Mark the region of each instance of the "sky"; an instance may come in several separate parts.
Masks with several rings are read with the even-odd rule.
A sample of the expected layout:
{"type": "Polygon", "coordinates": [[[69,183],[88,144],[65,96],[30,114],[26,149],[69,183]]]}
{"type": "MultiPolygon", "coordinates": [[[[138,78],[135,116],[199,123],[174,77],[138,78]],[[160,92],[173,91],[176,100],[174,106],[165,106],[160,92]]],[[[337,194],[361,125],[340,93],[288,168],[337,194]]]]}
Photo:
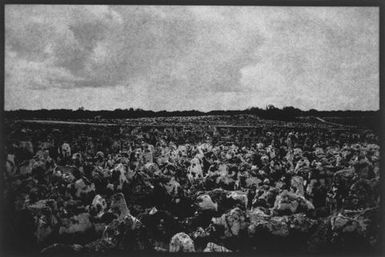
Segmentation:
{"type": "Polygon", "coordinates": [[[5,10],[5,110],[24,109],[77,109],[81,107],[92,110],[106,110],[136,108],[148,110],[236,110],[257,107],[263,108],[270,103],[279,108],[290,105],[302,109],[335,110],[379,110],[379,7],[338,7],[186,6],[154,6],[6,5],[5,10]]]}

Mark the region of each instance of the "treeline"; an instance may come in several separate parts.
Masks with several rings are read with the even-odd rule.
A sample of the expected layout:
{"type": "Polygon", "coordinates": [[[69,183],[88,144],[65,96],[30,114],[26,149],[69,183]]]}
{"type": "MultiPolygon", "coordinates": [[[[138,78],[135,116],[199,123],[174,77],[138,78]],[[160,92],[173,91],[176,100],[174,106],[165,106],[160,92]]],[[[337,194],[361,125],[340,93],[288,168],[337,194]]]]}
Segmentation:
{"type": "Polygon", "coordinates": [[[121,119],[130,118],[153,117],[189,116],[227,115],[231,115],[248,114],[257,116],[264,119],[268,119],[288,121],[293,121],[300,117],[310,117],[314,116],[325,117],[351,117],[349,118],[359,117],[380,118],[380,111],[320,111],[313,109],[305,111],[292,107],[277,108],[272,105],[268,105],[265,109],[254,107],[243,110],[216,110],[207,112],[203,112],[195,110],[183,111],[154,111],[129,108],[131,109],[100,110],[96,111],[86,110],[82,107],[77,110],[65,109],[55,109],[49,110],[45,109],[35,110],[20,110],[4,111],[5,118],[12,119],[53,119],[57,120],[80,119],[121,119]]]}

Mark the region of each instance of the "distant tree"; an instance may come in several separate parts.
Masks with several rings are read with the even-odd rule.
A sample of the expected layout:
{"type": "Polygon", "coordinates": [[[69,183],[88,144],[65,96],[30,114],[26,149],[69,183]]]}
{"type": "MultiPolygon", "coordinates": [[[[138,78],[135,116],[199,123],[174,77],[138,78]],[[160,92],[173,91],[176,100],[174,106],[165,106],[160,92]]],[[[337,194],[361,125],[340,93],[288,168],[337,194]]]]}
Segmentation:
{"type": "Polygon", "coordinates": [[[273,105],[271,104],[266,106],[266,110],[276,110],[277,108],[273,105]]]}
{"type": "Polygon", "coordinates": [[[282,110],[287,111],[292,111],[299,110],[297,109],[292,106],[286,106],[282,108],[284,109],[282,110]]]}
{"type": "Polygon", "coordinates": [[[301,110],[292,106],[286,106],[288,107],[284,107],[283,110],[286,114],[287,113],[294,115],[299,115],[301,112],[301,110]]]}

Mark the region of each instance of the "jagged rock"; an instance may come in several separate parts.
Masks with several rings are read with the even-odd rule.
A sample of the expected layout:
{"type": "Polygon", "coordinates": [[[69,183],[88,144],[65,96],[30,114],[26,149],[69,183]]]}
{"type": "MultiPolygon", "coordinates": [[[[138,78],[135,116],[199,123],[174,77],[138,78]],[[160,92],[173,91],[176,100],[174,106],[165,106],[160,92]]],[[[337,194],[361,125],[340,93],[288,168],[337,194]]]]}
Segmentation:
{"type": "Polygon", "coordinates": [[[279,189],[277,188],[272,187],[268,187],[268,189],[261,188],[256,190],[256,194],[252,202],[252,206],[256,207],[259,206],[269,208],[273,207],[276,199],[276,197],[279,193],[279,189]]]}
{"type": "Polygon", "coordinates": [[[160,246],[155,246],[154,249],[156,252],[168,252],[168,249],[164,248],[160,246]]]}
{"type": "Polygon", "coordinates": [[[123,218],[130,214],[124,195],[122,193],[118,193],[114,195],[111,198],[110,210],[121,218],[123,218]]]}
{"type": "Polygon", "coordinates": [[[332,244],[334,248],[342,250],[343,249],[347,251],[352,251],[362,249],[369,248],[370,243],[367,237],[366,239],[363,232],[363,228],[360,224],[357,219],[348,217],[340,213],[330,218],[330,228],[331,226],[330,239],[332,244]],[[360,245],[360,247],[357,246],[360,245]]]}
{"type": "Polygon", "coordinates": [[[99,194],[95,196],[91,204],[90,211],[94,216],[101,217],[104,213],[107,207],[107,203],[105,199],[101,196],[99,194]]]}
{"type": "Polygon", "coordinates": [[[299,176],[293,176],[291,180],[291,186],[294,190],[295,193],[299,195],[304,195],[304,181],[303,177],[299,176]]]}
{"type": "Polygon", "coordinates": [[[171,239],[169,246],[169,251],[172,252],[195,252],[195,249],[194,242],[186,233],[182,232],[175,234],[171,239]]]}
{"type": "Polygon", "coordinates": [[[57,210],[57,202],[53,199],[43,199],[45,200],[40,200],[34,203],[27,206],[28,209],[37,214],[41,214],[42,212],[47,211],[50,213],[54,210],[57,210]]]}
{"type": "Polygon", "coordinates": [[[75,196],[79,198],[86,195],[86,196],[90,193],[94,193],[95,191],[95,187],[94,183],[89,183],[85,178],[81,178],[81,179],[76,180],[74,184],[75,194],[75,196]]]}
{"type": "Polygon", "coordinates": [[[367,208],[375,206],[377,201],[378,192],[377,188],[379,184],[375,179],[370,181],[366,179],[360,179],[352,184],[350,188],[349,187],[349,192],[344,202],[344,207],[347,209],[354,209],[367,208]]]}
{"type": "Polygon", "coordinates": [[[145,164],[148,163],[153,163],[154,157],[153,158],[154,154],[154,146],[152,145],[146,144],[144,147],[143,160],[145,164]]]}
{"type": "Polygon", "coordinates": [[[309,234],[317,223],[316,221],[309,218],[304,214],[296,214],[288,216],[273,216],[265,214],[262,210],[257,209],[249,212],[250,224],[248,228],[248,232],[251,237],[255,237],[257,235],[269,235],[283,237],[287,237],[293,232],[305,234],[309,234]]]}
{"type": "Polygon", "coordinates": [[[160,172],[159,168],[157,164],[152,162],[148,162],[143,166],[142,171],[151,176],[153,176],[153,175],[158,173],[159,172],[160,172]]]}
{"type": "Polygon", "coordinates": [[[197,197],[197,204],[199,208],[199,210],[204,211],[217,211],[218,209],[218,203],[214,203],[210,196],[208,194],[204,194],[197,197]]]}
{"type": "Polygon", "coordinates": [[[223,246],[221,246],[211,242],[209,242],[203,251],[204,252],[232,252],[232,251],[223,246]]]}
{"type": "Polygon", "coordinates": [[[144,238],[142,221],[141,222],[135,217],[128,213],[124,216],[125,217],[121,216],[113,220],[110,224],[106,226],[103,232],[101,240],[88,247],[95,248],[99,251],[104,251],[113,248],[125,250],[144,250],[145,244],[146,239],[144,238]]]}
{"type": "Polygon", "coordinates": [[[201,211],[209,210],[217,213],[218,214],[222,214],[229,210],[230,210],[236,207],[239,207],[243,209],[247,209],[248,203],[248,193],[240,191],[231,191],[220,189],[214,189],[214,190],[203,192],[197,192],[198,195],[196,199],[198,210],[201,211]]]}
{"type": "Polygon", "coordinates": [[[232,178],[227,175],[222,175],[218,177],[217,176],[216,183],[218,186],[228,190],[233,190],[235,186],[236,180],[232,178]]]}
{"type": "Polygon", "coordinates": [[[258,187],[262,182],[259,178],[255,177],[248,177],[247,179],[246,177],[245,183],[245,187],[248,188],[252,188],[250,187],[254,186],[258,187]]]}
{"type": "Polygon", "coordinates": [[[345,211],[335,214],[321,221],[315,231],[308,241],[308,251],[313,252],[331,251],[352,252],[366,252],[375,247],[378,247],[379,231],[379,222],[380,214],[377,208],[370,208],[372,209],[345,211]]]}
{"type": "Polygon", "coordinates": [[[216,230],[214,225],[213,224],[209,224],[204,230],[204,228],[200,226],[194,231],[193,231],[189,234],[194,241],[196,251],[200,252],[204,250],[206,247],[208,243],[214,240],[216,240],[217,236],[217,232],[221,232],[216,230]]]}
{"type": "Polygon", "coordinates": [[[62,157],[66,158],[70,158],[71,156],[71,148],[69,144],[67,143],[63,143],[61,147],[58,149],[59,155],[60,153],[62,157]]]}
{"type": "Polygon", "coordinates": [[[199,227],[192,233],[192,237],[195,241],[198,238],[204,238],[210,236],[210,235],[209,231],[206,230],[201,227],[199,227]]]}
{"type": "Polygon", "coordinates": [[[254,215],[254,216],[250,218],[251,222],[248,228],[248,233],[252,236],[253,236],[257,233],[267,233],[272,235],[285,237],[289,235],[289,231],[288,220],[287,216],[277,217],[275,217],[267,216],[263,214],[258,214],[260,215],[254,215]]]}
{"type": "Polygon", "coordinates": [[[212,218],[212,222],[213,224],[224,228],[224,236],[225,238],[229,238],[235,236],[239,236],[240,232],[246,230],[248,225],[246,220],[246,216],[245,214],[241,209],[237,207],[222,215],[221,217],[217,218],[212,218]]]}
{"type": "Polygon", "coordinates": [[[365,241],[373,247],[378,247],[380,244],[380,235],[381,227],[380,229],[381,223],[380,221],[381,217],[381,213],[379,207],[375,207],[369,208],[363,210],[353,211],[349,213],[346,209],[343,214],[348,217],[352,218],[358,222],[361,228],[361,232],[363,237],[364,237],[365,241]]]}
{"type": "Polygon", "coordinates": [[[127,214],[125,217],[116,219],[111,222],[105,229],[103,233],[103,238],[109,240],[117,240],[116,235],[117,237],[118,233],[123,233],[127,231],[133,231],[140,228],[141,226],[141,222],[136,218],[130,214],[127,214]]]}
{"type": "Polygon", "coordinates": [[[235,203],[235,205],[245,210],[247,209],[248,205],[248,199],[247,192],[237,191],[232,191],[228,193],[227,196],[228,199],[232,199],[235,203]]]}
{"type": "Polygon", "coordinates": [[[340,213],[335,216],[332,216],[330,220],[331,224],[331,229],[334,233],[347,232],[356,232],[356,233],[360,232],[361,228],[358,222],[355,220],[351,218],[345,216],[340,213]]]}
{"type": "Polygon", "coordinates": [[[52,172],[52,176],[58,181],[63,182],[66,184],[70,184],[74,182],[76,179],[74,175],[75,172],[74,167],[68,166],[56,166],[52,172]]]}
{"type": "Polygon", "coordinates": [[[344,169],[336,172],[333,176],[333,185],[342,190],[340,191],[347,191],[349,188],[351,183],[355,177],[356,175],[354,169],[344,169]]]}
{"type": "Polygon", "coordinates": [[[191,163],[187,171],[187,176],[190,181],[191,182],[195,181],[195,180],[203,178],[203,173],[201,161],[200,159],[195,157],[189,162],[191,163]]]}
{"type": "Polygon", "coordinates": [[[273,217],[271,217],[268,224],[267,223],[267,227],[270,233],[273,235],[284,237],[286,237],[288,236],[290,232],[289,230],[288,217],[286,216],[279,217],[275,216],[273,217]]]}
{"type": "Polygon", "coordinates": [[[9,154],[7,155],[6,164],[6,170],[5,168],[6,173],[4,173],[8,176],[13,176],[17,173],[16,172],[15,155],[13,154],[9,154]]]}
{"type": "Polygon", "coordinates": [[[274,205],[274,211],[275,211],[279,214],[292,214],[298,212],[306,212],[311,210],[315,210],[313,204],[302,196],[294,193],[289,192],[285,189],[282,193],[277,196],[274,205]]]}
{"type": "Polygon", "coordinates": [[[290,231],[293,231],[303,233],[310,233],[312,230],[318,223],[317,221],[309,218],[304,214],[300,213],[296,214],[295,214],[288,217],[289,219],[289,223],[290,231]]]}
{"type": "MultiPolygon", "coordinates": [[[[324,135],[317,126],[299,131],[291,126],[284,128],[262,128],[263,132],[243,130],[235,135],[233,129],[215,129],[216,137],[194,125],[195,118],[189,117],[186,126],[182,130],[167,128],[141,128],[140,121],[128,121],[138,124],[137,128],[125,127],[106,129],[98,127],[88,126],[77,131],[63,127],[59,129],[46,128],[41,129],[34,125],[32,130],[16,128],[11,134],[5,150],[7,176],[5,189],[7,220],[7,235],[16,247],[27,245],[48,254],[60,251],[70,254],[84,252],[104,252],[126,250],[170,251],[170,241],[174,251],[216,252],[254,250],[258,252],[275,249],[285,253],[290,249],[332,253],[364,250],[366,254],[380,245],[381,212],[376,208],[361,209],[380,205],[380,147],[365,142],[378,142],[377,136],[368,132],[342,132],[338,129],[324,135]],[[195,142],[213,139],[214,147],[206,147],[195,142]],[[76,153],[71,158],[62,142],[70,142],[72,150],[76,153]],[[47,141],[51,143],[47,146],[38,145],[47,141]],[[192,145],[179,145],[190,140],[192,145]],[[34,150],[31,142],[40,146],[34,150]],[[155,147],[143,142],[151,142],[155,147]],[[241,146],[244,142],[251,146],[241,146]]],[[[154,125],[159,120],[153,118],[154,125]]]]}
{"type": "MultiPolygon", "coordinates": [[[[82,154],[79,152],[75,153],[72,156],[72,164],[73,162],[75,166],[80,166],[82,164],[83,160],[82,154]]],[[[96,156],[96,160],[97,159],[101,158],[98,156],[99,151],[96,156]]]]}
{"type": "Polygon", "coordinates": [[[121,163],[119,163],[111,172],[111,179],[112,183],[117,185],[116,188],[118,190],[122,190],[124,184],[128,183],[128,179],[126,175],[127,171],[126,172],[126,167],[121,163]]]}
{"type": "Polygon", "coordinates": [[[180,182],[176,181],[175,177],[171,177],[170,181],[165,185],[165,187],[167,191],[168,194],[172,196],[176,196],[178,195],[181,188],[180,182]]]}
{"type": "Polygon", "coordinates": [[[35,164],[35,160],[31,159],[29,160],[27,160],[23,162],[19,167],[18,165],[18,173],[22,175],[27,175],[32,173],[34,162],[35,164]]]}

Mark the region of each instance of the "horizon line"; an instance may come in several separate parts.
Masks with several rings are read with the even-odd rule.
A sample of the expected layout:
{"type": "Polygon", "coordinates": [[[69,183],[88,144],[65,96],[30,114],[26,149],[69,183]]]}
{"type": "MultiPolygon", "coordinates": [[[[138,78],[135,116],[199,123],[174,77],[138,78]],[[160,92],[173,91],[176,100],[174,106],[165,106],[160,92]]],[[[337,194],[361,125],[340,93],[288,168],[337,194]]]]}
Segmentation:
{"type": "MultiPolygon", "coordinates": [[[[250,107],[243,109],[222,109],[210,110],[206,111],[193,109],[187,110],[151,110],[131,107],[123,109],[124,108],[106,109],[83,109],[82,110],[80,106],[78,109],[59,108],[49,109],[44,108],[36,109],[22,109],[24,108],[17,109],[13,109],[3,110],[4,112],[25,111],[53,111],[57,110],[78,111],[89,111],[93,112],[102,111],[111,111],[109,112],[118,111],[129,111],[131,108],[134,111],[157,112],[193,112],[191,111],[197,112],[206,113],[222,111],[226,112],[227,111],[231,112],[234,111],[247,111],[253,109],[253,108],[265,111],[269,109],[258,107],[250,107]]],[[[339,109],[329,110],[320,110],[313,108],[308,109],[304,110],[296,107],[290,106],[285,106],[280,108],[273,106],[277,109],[282,110],[287,107],[292,108],[299,110],[303,112],[308,112],[314,110],[318,112],[336,112],[340,111],[345,112],[371,112],[382,111],[379,109],[375,110],[371,109],[362,110],[358,109],[347,109],[343,110],[339,109]]]]}

